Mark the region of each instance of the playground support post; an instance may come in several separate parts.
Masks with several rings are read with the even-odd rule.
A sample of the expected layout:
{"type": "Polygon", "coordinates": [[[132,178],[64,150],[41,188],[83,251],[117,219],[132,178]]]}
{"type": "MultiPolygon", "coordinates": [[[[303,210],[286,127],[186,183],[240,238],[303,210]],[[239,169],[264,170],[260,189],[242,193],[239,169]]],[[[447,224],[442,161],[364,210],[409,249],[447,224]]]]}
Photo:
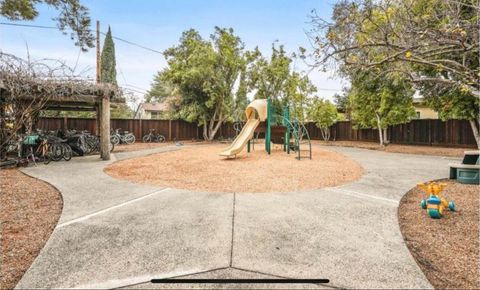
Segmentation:
{"type": "Polygon", "coordinates": [[[265,149],[269,155],[271,152],[271,132],[272,112],[272,102],[271,98],[268,98],[267,101],[267,114],[265,140],[265,149]]]}
{"type": "Polygon", "coordinates": [[[287,104],[284,108],[283,115],[283,125],[287,128],[285,132],[284,141],[284,148],[283,148],[287,153],[288,155],[290,152],[290,134],[289,125],[287,121],[285,120],[290,120],[289,111],[289,107],[287,104]]]}

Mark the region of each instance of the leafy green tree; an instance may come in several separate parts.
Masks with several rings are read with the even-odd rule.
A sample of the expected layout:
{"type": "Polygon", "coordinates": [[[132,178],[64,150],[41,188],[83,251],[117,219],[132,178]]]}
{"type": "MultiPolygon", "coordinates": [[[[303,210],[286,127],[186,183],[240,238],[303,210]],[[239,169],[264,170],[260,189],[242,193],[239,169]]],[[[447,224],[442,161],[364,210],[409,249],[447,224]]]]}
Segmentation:
{"type": "Polygon", "coordinates": [[[247,93],[248,93],[248,89],[247,76],[246,67],[244,67],[241,72],[239,82],[239,86],[235,96],[234,104],[233,121],[243,121],[245,118],[245,110],[248,104],[247,93]]]}
{"type": "Polygon", "coordinates": [[[292,71],[290,67],[292,62],[292,57],[288,56],[282,45],[278,47],[274,43],[272,46],[272,53],[270,59],[267,60],[257,49],[254,53],[254,59],[253,64],[249,72],[249,85],[251,89],[256,91],[255,98],[272,98],[274,107],[276,112],[281,112],[285,105],[291,105],[292,117],[303,121],[313,93],[317,91],[316,87],[312,84],[308,77],[297,72],[292,71]]]}
{"type": "Polygon", "coordinates": [[[339,112],[343,113],[345,118],[349,120],[351,119],[351,108],[350,104],[349,97],[350,94],[349,89],[344,89],[342,94],[337,94],[336,92],[333,96],[334,102],[339,112]]]}
{"type": "Polygon", "coordinates": [[[274,100],[279,101],[283,99],[287,82],[290,76],[290,66],[292,59],[287,54],[282,45],[277,48],[274,43],[272,46],[272,53],[270,58],[268,61],[256,48],[255,60],[252,68],[249,73],[250,87],[256,91],[255,98],[271,98],[274,100]]]}
{"type": "MultiPolygon", "coordinates": [[[[418,90],[424,87],[435,87],[435,91],[452,91],[480,99],[480,67],[479,63],[480,35],[478,27],[480,11],[479,1],[461,0],[412,0],[396,1],[346,0],[337,3],[334,8],[332,22],[322,19],[314,14],[312,19],[313,26],[310,34],[315,47],[314,53],[319,66],[325,68],[333,64],[339,64],[340,72],[350,75],[355,71],[368,70],[384,74],[402,73],[418,90]]],[[[440,98],[430,103],[452,103],[462,108],[472,103],[471,98],[457,98],[456,94],[430,94],[432,98],[440,98]],[[447,101],[447,96],[453,99],[447,101]]],[[[477,145],[480,146],[480,120],[471,114],[466,114],[471,116],[470,122],[473,132],[477,139],[477,145]]],[[[451,115],[450,111],[444,115],[451,115]]]]}
{"type": "Polygon", "coordinates": [[[315,86],[311,82],[307,76],[303,76],[297,72],[291,72],[287,79],[283,94],[282,105],[290,105],[291,116],[299,121],[304,122],[309,108],[313,99],[313,95],[317,90],[315,86]]]}
{"type": "MultiPolygon", "coordinates": [[[[448,89],[442,86],[438,87],[434,85],[424,84],[421,89],[421,93],[427,104],[439,113],[439,117],[443,120],[454,119],[461,119],[468,120],[472,128],[478,128],[480,123],[480,114],[479,110],[480,106],[480,100],[468,92],[463,90],[455,89],[448,89]]],[[[473,132],[477,145],[480,144],[480,134],[474,129],[473,132]]]]}
{"type": "Polygon", "coordinates": [[[116,74],[116,65],[115,52],[115,48],[110,27],[109,26],[104,42],[104,44],[101,55],[101,69],[100,78],[102,83],[107,83],[112,84],[116,86],[117,85],[116,74]]]}
{"type": "Polygon", "coordinates": [[[117,104],[117,106],[112,108],[111,109],[110,115],[112,119],[128,119],[133,118],[134,113],[132,109],[126,104],[117,104]]]}
{"type": "Polygon", "coordinates": [[[2,0],[0,3],[0,15],[11,21],[33,21],[39,14],[37,9],[37,5],[44,4],[49,6],[60,12],[59,13],[58,17],[54,18],[60,31],[66,33],[67,28],[71,29],[70,38],[75,41],[75,45],[80,46],[84,52],[85,50],[94,46],[94,38],[90,30],[90,25],[91,21],[88,14],[88,10],[85,6],[81,5],[79,0],[2,0]]]}
{"type": "MultiPolygon", "coordinates": [[[[89,111],[58,111],[42,110],[40,113],[40,117],[57,117],[80,118],[95,118],[96,115],[95,112],[89,111]]],[[[126,104],[116,104],[116,106],[111,109],[111,119],[128,119],[133,117],[133,110],[126,104]]]]}
{"type": "Polygon", "coordinates": [[[203,136],[205,140],[213,140],[221,124],[232,118],[235,107],[234,100],[235,92],[235,85],[246,65],[244,46],[239,37],[234,35],[233,29],[215,27],[215,31],[208,40],[203,39],[198,32],[192,29],[184,32],[180,40],[180,44],[168,49],[164,53],[169,67],[160,75],[160,79],[165,83],[171,84],[179,96],[178,109],[178,116],[188,121],[196,121],[199,125],[203,125],[203,136]]]}
{"type": "Polygon", "coordinates": [[[414,91],[409,83],[405,78],[398,76],[395,78],[376,75],[370,72],[359,72],[353,76],[351,93],[349,98],[352,111],[352,119],[361,127],[374,128],[378,128],[380,146],[388,145],[387,134],[388,126],[407,122],[415,116],[415,111],[412,103],[414,91]]]}
{"type": "Polygon", "coordinates": [[[328,141],[330,138],[330,127],[334,124],[339,120],[339,115],[336,106],[329,101],[330,100],[326,100],[319,98],[313,99],[312,105],[309,109],[308,113],[309,119],[313,121],[320,130],[324,141],[328,141]]]}
{"type": "Polygon", "coordinates": [[[40,117],[59,117],[78,118],[95,118],[95,112],[89,111],[60,111],[42,110],[40,113],[40,117]]]}
{"type": "Polygon", "coordinates": [[[163,102],[170,97],[172,97],[174,93],[174,85],[168,81],[168,79],[165,75],[167,72],[167,70],[162,70],[157,73],[152,81],[150,90],[148,92],[145,97],[145,101],[149,103],[157,102],[159,103],[163,102]]]}

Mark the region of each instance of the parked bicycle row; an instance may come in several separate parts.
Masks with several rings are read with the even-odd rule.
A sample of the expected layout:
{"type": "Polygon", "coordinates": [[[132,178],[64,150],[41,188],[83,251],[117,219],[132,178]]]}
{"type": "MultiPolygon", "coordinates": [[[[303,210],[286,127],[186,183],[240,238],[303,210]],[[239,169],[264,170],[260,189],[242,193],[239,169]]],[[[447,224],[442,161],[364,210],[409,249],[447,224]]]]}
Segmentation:
{"type": "MultiPolygon", "coordinates": [[[[4,165],[9,166],[15,165],[22,166],[27,166],[32,163],[36,165],[37,161],[47,164],[53,161],[58,161],[62,160],[69,161],[74,155],[81,156],[96,153],[100,151],[100,146],[99,137],[94,135],[87,131],[66,130],[66,132],[58,131],[51,131],[37,130],[30,134],[25,134],[19,135],[13,140],[11,140],[7,147],[7,155],[15,157],[4,165]]],[[[110,141],[110,151],[114,150],[114,144],[110,141]]]]}
{"type": "MultiPolygon", "coordinates": [[[[136,139],[134,134],[128,131],[121,131],[121,127],[120,129],[116,129],[111,131],[111,140],[115,145],[122,144],[131,144],[135,143],[136,139]]],[[[149,133],[143,136],[142,141],[145,143],[149,143],[153,142],[162,143],[166,141],[166,139],[164,135],[157,133],[156,134],[156,129],[149,129],[149,133]]]]}
{"type": "MultiPolygon", "coordinates": [[[[100,141],[99,136],[94,135],[86,130],[77,130],[69,129],[65,131],[58,130],[54,131],[48,131],[39,129],[32,133],[19,135],[13,140],[11,140],[7,147],[7,154],[13,158],[7,164],[8,166],[12,165],[27,166],[31,163],[44,162],[46,165],[52,161],[58,161],[62,160],[69,161],[74,156],[81,156],[98,153],[100,152],[100,141]]],[[[111,130],[109,148],[111,153],[115,146],[121,144],[134,144],[136,140],[135,135],[127,131],[121,131],[120,127],[119,129],[111,130]]],[[[161,144],[167,140],[164,135],[156,133],[154,129],[150,129],[148,134],[143,136],[142,141],[146,143],[156,142],[161,144]]]]}

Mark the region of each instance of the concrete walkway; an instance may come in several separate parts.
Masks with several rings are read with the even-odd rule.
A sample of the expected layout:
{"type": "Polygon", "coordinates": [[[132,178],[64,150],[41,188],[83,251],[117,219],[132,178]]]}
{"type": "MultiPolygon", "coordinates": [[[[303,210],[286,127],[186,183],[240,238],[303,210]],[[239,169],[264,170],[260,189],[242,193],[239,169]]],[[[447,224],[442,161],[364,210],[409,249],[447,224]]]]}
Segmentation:
{"type": "MultiPolygon", "coordinates": [[[[212,278],[328,278],[331,282],[327,285],[295,285],[301,288],[331,287],[360,288],[432,288],[407,249],[400,232],[397,219],[398,202],[404,194],[418,182],[448,177],[448,160],[441,157],[390,153],[353,148],[325,147],[346,155],[360,163],[367,171],[359,181],[342,186],[295,193],[216,193],[192,192],[187,190],[146,186],[115,179],[103,173],[103,168],[112,162],[98,161],[98,155],[24,169],[25,173],[49,182],[63,193],[64,207],[60,221],[46,245],[16,288],[111,288],[118,287],[159,288],[167,285],[147,283],[153,278],[179,277],[212,278]]],[[[123,159],[178,149],[175,145],[149,150],[116,154],[114,159],[123,159]]],[[[196,285],[202,288],[220,285],[196,285]]],[[[168,285],[185,288],[190,285],[168,285]]],[[[242,286],[258,288],[259,284],[242,286]]]]}

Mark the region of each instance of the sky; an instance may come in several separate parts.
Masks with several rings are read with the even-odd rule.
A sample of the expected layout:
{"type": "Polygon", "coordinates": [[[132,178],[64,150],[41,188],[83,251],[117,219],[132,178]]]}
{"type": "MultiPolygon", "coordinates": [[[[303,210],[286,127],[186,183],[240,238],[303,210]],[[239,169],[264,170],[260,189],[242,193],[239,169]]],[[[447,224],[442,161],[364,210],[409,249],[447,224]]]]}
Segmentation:
{"type": "MultiPolygon", "coordinates": [[[[93,26],[98,19],[103,33],[111,26],[113,36],[137,43],[161,52],[177,44],[183,31],[193,28],[199,31],[202,36],[206,38],[213,32],[215,26],[232,28],[245,44],[247,50],[258,46],[264,55],[270,55],[272,42],[283,44],[288,52],[294,52],[301,46],[310,50],[311,46],[305,33],[310,27],[309,16],[313,8],[323,19],[329,19],[335,0],[236,0],[80,0],[89,9],[93,26]]],[[[95,49],[91,49],[87,52],[82,52],[69,37],[54,29],[41,29],[0,25],[0,51],[27,58],[27,50],[32,59],[53,58],[62,60],[91,78],[95,76],[95,49]]],[[[143,94],[148,91],[154,76],[159,71],[167,66],[163,55],[115,40],[118,85],[134,91],[138,98],[142,98],[143,94]]],[[[309,77],[319,90],[317,95],[330,99],[334,93],[339,92],[348,83],[334,77],[334,72],[321,72],[314,70],[309,73],[309,77]]],[[[51,26],[57,25],[51,19],[57,15],[56,10],[40,4],[39,8],[40,16],[33,21],[15,23],[51,26]]],[[[293,68],[299,71],[308,69],[302,62],[297,62],[293,68]]],[[[12,22],[1,17],[0,22],[12,22]]]]}

